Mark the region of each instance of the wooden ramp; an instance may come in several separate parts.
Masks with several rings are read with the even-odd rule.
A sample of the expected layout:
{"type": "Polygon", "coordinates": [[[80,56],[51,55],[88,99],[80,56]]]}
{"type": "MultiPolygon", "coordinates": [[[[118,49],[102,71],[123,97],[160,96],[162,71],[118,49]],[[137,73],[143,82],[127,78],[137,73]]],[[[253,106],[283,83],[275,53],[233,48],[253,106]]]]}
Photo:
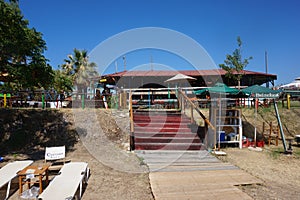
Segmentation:
{"type": "Polygon", "coordinates": [[[262,181],[241,170],[235,166],[229,163],[224,163],[211,155],[206,151],[157,151],[136,151],[137,155],[149,166],[151,187],[156,200],[177,199],[251,199],[251,197],[237,188],[238,185],[257,184],[261,184],[262,181]]]}

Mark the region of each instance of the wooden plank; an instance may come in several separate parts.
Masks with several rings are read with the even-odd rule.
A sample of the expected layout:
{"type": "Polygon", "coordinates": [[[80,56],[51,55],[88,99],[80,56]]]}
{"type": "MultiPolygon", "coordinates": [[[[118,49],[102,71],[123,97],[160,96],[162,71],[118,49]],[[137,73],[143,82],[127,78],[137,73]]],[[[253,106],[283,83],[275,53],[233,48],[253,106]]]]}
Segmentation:
{"type": "Polygon", "coordinates": [[[235,185],[254,184],[261,183],[263,182],[241,170],[237,169],[238,170],[227,170],[226,172],[217,170],[218,171],[201,171],[179,172],[154,172],[150,173],[150,180],[153,193],[156,199],[214,199],[252,199],[247,194],[238,189],[235,185]]]}
{"type": "Polygon", "coordinates": [[[143,158],[150,170],[149,178],[151,186],[155,199],[159,200],[172,199],[251,199],[251,197],[234,186],[253,184],[262,184],[262,181],[241,170],[235,166],[229,163],[224,163],[211,155],[206,151],[148,151],[137,151],[137,155],[143,158]]]}

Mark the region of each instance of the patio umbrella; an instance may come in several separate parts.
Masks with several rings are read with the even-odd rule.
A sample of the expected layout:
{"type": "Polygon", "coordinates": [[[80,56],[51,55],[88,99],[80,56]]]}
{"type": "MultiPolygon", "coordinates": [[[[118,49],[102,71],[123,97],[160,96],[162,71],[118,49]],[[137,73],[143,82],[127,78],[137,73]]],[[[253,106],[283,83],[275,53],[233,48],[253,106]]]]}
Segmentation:
{"type": "Polygon", "coordinates": [[[163,82],[170,83],[176,83],[189,80],[196,80],[196,78],[189,76],[179,73],[180,74],[177,74],[174,76],[170,78],[163,82]]]}
{"type": "Polygon", "coordinates": [[[252,85],[254,86],[250,86],[241,90],[242,92],[250,97],[256,98],[255,99],[255,119],[254,136],[254,142],[256,146],[256,138],[257,132],[256,128],[257,114],[257,107],[256,103],[258,98],[263,98],[267,99],[274,98],[278,98],[279,96],[280,91],[278,90],[273,90],[262,86],[256,85],[252,85]]]}
{"type": "Polygon", "coordinates": [[[221,83],[217,83],[212,87],[211,87],[195,91],[194,90],[194,94],[199,95],[207,92],[212,93],[229,94],[238,94],[239,92],[239,90],[235,88],[231,88],[226,85],[227,84],[221,83]]]}
{"type": "Polygon", "coordinates": [[[272,90],[272,89],[257,85],[253,85],[243,89],[241,91],[247,95],[252,96],[250,97],[261,98],[278,98],[279,96],[280,91],[278,90],[272,90]]]}
{"type": "MultiPolygon", "coordinates": [[[[168,88],[169,88],[169,82],[170,83],[176,83],[176,96],[178,96],[177,85],[178,84],[183,82],[185,83],[189,81],[187,80],[196,80],[196,78],[189,76],[179,73],[180,74],[177,74],[174,76],[170,78],[163,82],[168,83],[168,88]]],[[[170,100],[170,93],[169,89],[168,90],[168,97],[170,100]]]]}

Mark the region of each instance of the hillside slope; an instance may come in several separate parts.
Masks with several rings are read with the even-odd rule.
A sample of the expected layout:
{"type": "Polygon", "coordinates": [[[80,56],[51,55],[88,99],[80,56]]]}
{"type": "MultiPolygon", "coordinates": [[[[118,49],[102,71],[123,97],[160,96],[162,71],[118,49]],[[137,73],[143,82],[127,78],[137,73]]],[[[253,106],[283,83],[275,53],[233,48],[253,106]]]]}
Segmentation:
{"type": "MultiPolygon", "coordinates": [[[[254,129],[255,125],[256,126],[259,140],[261,137],[262,139],[263,123],[263,122],[268,123],[272,122],[274,125],[278,125],[275,111],[273,107],[266,108],[260,107],[257,113],[257,117],[255,117],[255,110],[253,109],[243,109],[243,119],[244,131],[244,135],[248,137],[253,137],[254,129]]],[[[284,133],[286,137],[286,138],[293,137],[296,135],[300,134],[300,125],[299,121],[300,115],[300,108],[296,107],[292,108],[289,111],[288,109],[279,107],[279,109],[278,109],[284,133]]],[[[267,134],[267,132],[264,133],[267,134]]]]}
{"type": "MultiPolygon", "coordinates": [[[[74,125],[72,109],[49,110],[33,109],[0,109],[0,155],[15,152],[24,151],[38,154],[41,147],[56,145],[66,145],[67,149],[71,149],[78,139],[78,133],[74,125]]],[[[123,148],[128,139],[128,134],[126,134],[129,130],[128,112],[124,111],[119,113],[102,110],[97,111],[97,117],[107,136],[110,140],[116,143],[123,148]],[[116,117],[116,115],[122,115],[122,117],[116,117]]],[[[277,124],[275,112],[273,107],[265,108],[259,107],[257,114],[257,118],[255,118],[255,109],[242,108],[243,124],[243,132],[246,137],[254,138],[253,137],[255,125],[257,129],[258,139],[262,139],[262,130],[263,122],[277,124]]],[[[300,116],[300,107],[296,107],[289,109],[279,107],[279,112],[283,127],[284,132],[286,137],[292,137],[295,135],[300,134],[300,123],[298,123],[300,116]]],[[[206,109],[202,112],[208,117],[208,110],[206,109]]],[[[203,123],[199,116],[197,120],[201,123],[203,123]]]]}

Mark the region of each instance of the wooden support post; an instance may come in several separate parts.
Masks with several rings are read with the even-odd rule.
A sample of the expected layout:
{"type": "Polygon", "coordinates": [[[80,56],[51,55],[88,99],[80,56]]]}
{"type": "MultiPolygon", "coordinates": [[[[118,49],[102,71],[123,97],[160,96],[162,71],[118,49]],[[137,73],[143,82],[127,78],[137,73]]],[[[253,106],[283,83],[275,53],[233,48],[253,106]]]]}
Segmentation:
{"type": "Polygon", "coordinates": [[[119,108],[123,109],[122,108],[122,103],[121,105],[122,99],[121,95],[122,97],[121,93],[122,95],[121,91],[118,91],[117,96],[118,100],[118,104],[119,108]]]}
{"type": "Polygon", "coordinates": [[[204,140],[206,141],[204,141],[206,148],[208,145],[208,122],[207,124],[205,120],[203,120],[204,122],[204,140]]]}
{"type": "Polygon", "coordinates": [[[263,129],[262,127],[263,131],[262,129],[263,136],[264,138],[265,126],[265,122],[263,122],[263,129]]]}
{"type": "Polygon", "coordinates": [[[130,90],[129,97],[129,101],[130,117],[130,149],[131,151],[135,149],[134,138],[134,127],[133,114],[132,99],[132,93],[130,90]]]}
{"type": "Polygon", "coordinates": [[[271,140],[271,135],[273,131],[272,128],[272,122],[270,122],[269,125],[270,129],[269,130],[268,145],[269,146],[270,146],[271,140]]]}
{"type": "Polygon", "coordinates": [[[121,107],[126,108],[127,104],[127,96],[126,91],[123,91],[123,97],[122,95],[123,103],[122,102],[123,106],[121,107]]]}
{"type": "Polygon", "coordinates": [[[191,123],[194,123],[193,108],[190,104],[190,108],[191,118],[191,123]]]}
{"type": "Polygon", "coordinates": [[[4,109],[7,105],[7,94],[4,94],[4,102],[3,100],[4,104],[4,109]]]}
{"type": "Polygon", "coordinates": [[[279,127],[278,125],[276,128],[276,134],[277,132],[276,137],[276,146],[278,146],[279,134],[279,130],[280,132],[279,127]]]}
{"type": "Polygon", "coordinates": [[[290,94],[287,94],[287,109],[290,109],[290,94]]]}

